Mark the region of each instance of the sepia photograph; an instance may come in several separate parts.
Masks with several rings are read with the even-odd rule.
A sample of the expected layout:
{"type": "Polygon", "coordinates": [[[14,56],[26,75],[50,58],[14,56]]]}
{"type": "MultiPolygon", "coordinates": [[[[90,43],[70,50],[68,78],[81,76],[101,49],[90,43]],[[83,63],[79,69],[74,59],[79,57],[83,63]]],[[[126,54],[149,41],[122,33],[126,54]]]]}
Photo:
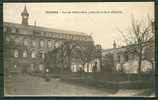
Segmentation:
{"type": "Polygon", "coordinates": [[[49,97],[58,96],[60,97],[65,96],[69,96],[100,97],[155,97],[155,25],[154,2],[75,2],[63,3],[59,2],[53,3],[46,3],[3,3],[3,52],[4,86],[4,96],[10,97],[21,96],[45,96],[49,97]]]}

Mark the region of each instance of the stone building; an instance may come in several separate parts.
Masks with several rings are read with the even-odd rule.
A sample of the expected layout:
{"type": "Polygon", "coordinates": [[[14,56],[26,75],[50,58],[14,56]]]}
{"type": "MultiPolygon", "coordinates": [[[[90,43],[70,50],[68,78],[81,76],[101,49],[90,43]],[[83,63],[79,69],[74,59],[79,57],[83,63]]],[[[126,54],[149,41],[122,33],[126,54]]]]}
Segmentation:
{"type": "MultiPolygon", "coordinates": [[[[101,66],[106,67],[108,68],[106,69],[112,69],[109,71],[113,72],[117,72],[130,73],[138,73],[138,57],[135,52],[133,48],[131,47],[135,45],[132,45],[119,47],[118,48],[116,43],[114,40],[113,47],[114,48],[103,50],[102,55],[103,57],[102,62],[104,62],[104,65],[101,66]],[[109,67],[105,65],[111,65],[109,67]],[[109,63],[110,61],[110,64],[109,63]]],[[[151,40],[144,44],[146,45],[142,52],[143,52],[142,61],[141,71],[144,72],[149,72],[153,70],[154,70],[155,62],[155,55],[154,57],[155,51],[154,40],[151,40]]]]}
{"type": "Polygon", "coordinates": [[[84,33],[80,32],[71,31],[55,29],[50,28],[40,27],[36,25],[29,25],[29,13],[27,10],[26,6],[25,5],[24,9],[21,14],[22,20],[21,24],[14,23],[8,22],[4,22],[4,67],[5,71],[14,72],[43,72],[45,68],[45,64],[44,66],[46,53],[60,47],[64,42],[65,41],[70,40],[74,41],[93,42],[93,41],[92,37],[84,33]]]}
{"type": "Polygon", "coordinates": [[[48,68],[49,69],[54,73],[67,72],[101,72],[101,46],[99,45],[94,45],[93,41],[80,41],[66,40],[68,41],[64,41],[63,45],[58,48],[55,49],[51,51],[46,54],[45,64],[48,68]]]}

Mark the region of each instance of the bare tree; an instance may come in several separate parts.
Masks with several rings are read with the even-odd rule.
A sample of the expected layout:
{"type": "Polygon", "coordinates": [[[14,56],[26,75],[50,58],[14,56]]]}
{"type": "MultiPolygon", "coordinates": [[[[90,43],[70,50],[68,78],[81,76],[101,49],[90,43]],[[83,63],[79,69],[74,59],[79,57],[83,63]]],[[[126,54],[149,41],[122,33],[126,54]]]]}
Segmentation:
{"type": "Polygon", "coordinates": [[[124,32],[119,30],[119,31],[121,34],[123,38],[124,42],[127,46],[128,51],[129,50],[133,49],[136,54],[138,58],[138,73],[142,72],[141,71],[141,67],[143,54],[143,49],[147,46],[149,41],[153,41],[154,39],[154,23],[149,17],[145,18],[140,19],[142,20],[137,20],[132,17],[131,23],[131,27],[130,25],[129,29],[127,29],[125,33],[125,30],[124,32]]]}
{"type": "MultiPolygon", "coordinates": [[[[94,59],[95,49],[94,45],[88,45],[90,46],[85,46],[82,51],[79,52],[79,54],[82,65],[83,66],[87,63],[88,63],[94,59]]],[[[89,67],[89,66],[90,65],[86,66],[89,67]]]]}

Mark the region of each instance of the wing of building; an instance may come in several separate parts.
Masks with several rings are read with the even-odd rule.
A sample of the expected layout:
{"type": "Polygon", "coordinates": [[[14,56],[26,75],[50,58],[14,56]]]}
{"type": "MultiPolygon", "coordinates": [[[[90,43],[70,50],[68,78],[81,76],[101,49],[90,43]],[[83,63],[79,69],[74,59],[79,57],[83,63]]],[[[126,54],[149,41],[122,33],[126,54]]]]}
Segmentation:
{"type": "Polygon", "coordinates": [[[29,19],[29,14],[26,7],[25,5],[23,12],[21,14],[22,20],[21,24],[14,23],[8,22],[4,22],[4,64],[6,72],[8,70],[12,72],[26,72],[27,70],[34,71],[43,71],[44,67],[44,61],[45,55],[46,53],[55,49],[59,47],[66,41],[78,41],[81,43],[92,43],[93,45],[93,41],[92,37],[83,32],[79,32],[64,30],[50,28],[40,27],[35,24],[36,25],[29,25],[28,21],[29,19]]]}

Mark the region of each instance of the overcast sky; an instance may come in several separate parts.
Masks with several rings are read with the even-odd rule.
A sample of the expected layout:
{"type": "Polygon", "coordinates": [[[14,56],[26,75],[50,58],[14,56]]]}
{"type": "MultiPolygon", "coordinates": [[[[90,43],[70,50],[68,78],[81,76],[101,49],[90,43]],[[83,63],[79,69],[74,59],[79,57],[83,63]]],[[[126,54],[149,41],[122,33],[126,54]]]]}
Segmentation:
{"type": "Polygon", "coordinates": [[[107,49],[108,48],[112,48],[113,41],[116,40],[117,44],[121,46],[122,39],[121,41],[121,36],[118,30],[116,29],[125,30],[129,27],[129,26],[131,22],[131,16],[134,16],[135,19],[140,19],[148,15],[153,18],[154,16],[154,3],[150,2],[111,2],[113,3],[108,2],[104,3],[102,2],[100,3],[48,3],[4,3],[3,13],[4,15],[4,21],[17,23],[21,23],[21,12],[23,11],[25,4],[30,15],[29,18],[29,24],[33,25],[35,20],[36,20],[37,26],[41,26],[51,28],[55,28],[60,29],[77,31],[82,32],[89,34],[91,34],[95,42],[95,44],[101,44],[103,48],[107,49]],[[65,13],[61,13],[62,11],[66,12],[73,11],[107,11],[115,11],[115,14],[114,12],[110,13],[80,13],[73,13],[69,14],[65,13]],[[52,11],[58,11],[58,15],[57,13],[52,13],[52,11]]]}

